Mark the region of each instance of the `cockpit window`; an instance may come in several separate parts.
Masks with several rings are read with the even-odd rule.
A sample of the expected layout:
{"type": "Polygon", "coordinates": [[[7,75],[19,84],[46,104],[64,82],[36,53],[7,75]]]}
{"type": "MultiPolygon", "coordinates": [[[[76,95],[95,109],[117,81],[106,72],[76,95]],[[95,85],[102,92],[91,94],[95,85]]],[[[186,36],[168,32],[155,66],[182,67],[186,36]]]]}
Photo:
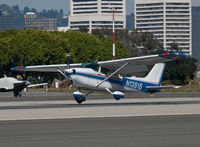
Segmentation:
{"type": "Polygon", "coordinates": [[[111,71],[109,70],[111,69],[101,68],[101,72],[106,75],[110,75],[111,71]]]}
{"type": "Polygon", "coordinates": [[[83,68],[90,68],[96,71],[98,71],[99,67],[99,65],[95,62],[91,62],[87,63],[82,63],[80,67],[83,68]]]}

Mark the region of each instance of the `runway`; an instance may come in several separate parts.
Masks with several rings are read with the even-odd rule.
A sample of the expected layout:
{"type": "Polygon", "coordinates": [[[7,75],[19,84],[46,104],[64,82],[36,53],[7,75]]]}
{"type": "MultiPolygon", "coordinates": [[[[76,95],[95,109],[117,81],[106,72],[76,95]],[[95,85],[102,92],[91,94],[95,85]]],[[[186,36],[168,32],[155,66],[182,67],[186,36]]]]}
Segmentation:
{"type": "Polygon", "coordinates": [[[140,117],[130,117],[108,118],[95,118],[73,119],[40,120],[18,121],[4,121],[0,122],[0,146],[5,147],[40,147],[38,146],[47,147],[115,147],[196,147],[200,146],[200,125],[200,115],[185,115],[183,116],[162,116],[140,117]]]}
{"type": "Polygon", "coordinates": [[[188,147],[193,147],[200,146],[200,97],[159,97],[128,98],[117,101],[102,94],[93,95],[84,103],[80,105],[73,100],[69,94],[67,97],[61,94],[56,97],[55,94],[50,94],[43,99],[42,95],[38,98],[37,94],[34,96],[30,96],[12,100],[11,97],[7,96],[8,100],[3,96],[0,96],[0,146],[11,147],[27,147],[44,146],[53,147],[57,146],[62,147],[70,146],[93,147],[107,146],[112,147],[130,147],[134,146],[139,147],[170,147],[175,146],[188,147]]]}
{"type": "Polygon", "coordinates": [[[155,98],[144,98],[142,99],[123,99],[119,101],[112,99],[106,100],[108,99],[98,100],[89,100],[82,104],[77,104],[74,100],[46,101],[34,101],[2,102],[0,104],[0,120],[18,120],[41,119],[54,119],[77,118],[82,118],[105,117],[118,117],[139,116],[143,116],[166,115],[175,115],[196,114],[200,114],[200,98],[155,98]]]}

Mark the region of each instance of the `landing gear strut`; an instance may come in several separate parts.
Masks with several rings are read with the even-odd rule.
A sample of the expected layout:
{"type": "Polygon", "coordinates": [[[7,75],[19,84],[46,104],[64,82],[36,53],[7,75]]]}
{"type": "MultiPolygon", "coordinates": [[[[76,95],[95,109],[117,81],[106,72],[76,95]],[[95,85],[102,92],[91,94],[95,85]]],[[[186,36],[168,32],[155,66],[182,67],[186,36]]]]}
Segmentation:
{"type": "Polygon", "coordinates": [[[14,97],[18,97],[17,96],[21,97],[22,95],[22,93],[18,91],[14,91],[14,97]]]}

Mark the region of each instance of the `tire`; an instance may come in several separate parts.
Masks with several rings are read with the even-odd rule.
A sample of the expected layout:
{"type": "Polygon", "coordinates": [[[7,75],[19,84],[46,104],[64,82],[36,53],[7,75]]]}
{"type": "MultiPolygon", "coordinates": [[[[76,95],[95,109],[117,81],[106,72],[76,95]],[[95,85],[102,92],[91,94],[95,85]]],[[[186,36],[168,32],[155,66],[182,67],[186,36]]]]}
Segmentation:
{"type": "Polygon", "coordinates": [[[115,98],[115,100],[119,101],[121,98],[115,98]]]}
{"type": "Polygon", "coordinates": [[[80,104],[84,101],[80,98],[75,98],[76,102],[79,104],[80,104]]]}

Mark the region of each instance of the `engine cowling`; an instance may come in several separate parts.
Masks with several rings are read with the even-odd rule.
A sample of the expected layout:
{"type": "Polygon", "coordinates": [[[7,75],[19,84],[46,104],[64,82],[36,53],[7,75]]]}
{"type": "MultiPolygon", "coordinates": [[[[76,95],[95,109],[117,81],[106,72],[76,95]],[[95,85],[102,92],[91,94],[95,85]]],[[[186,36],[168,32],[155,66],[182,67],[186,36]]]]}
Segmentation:
{"type": "Polygon", "coordinates": [[[74,97],[77,102],[77,103],[81,104],[82,102],[86,100],[83,93],[82,93],[78,91],[74,92],[73,95],[74,97]]]}
{"type": "Polygon", "coordinates": [[[117,100],[121,100],[119,99],[124,98],[124,93],[123,93],[119,91],[116,91],[112,93],[113,97],[117,100]]]}

